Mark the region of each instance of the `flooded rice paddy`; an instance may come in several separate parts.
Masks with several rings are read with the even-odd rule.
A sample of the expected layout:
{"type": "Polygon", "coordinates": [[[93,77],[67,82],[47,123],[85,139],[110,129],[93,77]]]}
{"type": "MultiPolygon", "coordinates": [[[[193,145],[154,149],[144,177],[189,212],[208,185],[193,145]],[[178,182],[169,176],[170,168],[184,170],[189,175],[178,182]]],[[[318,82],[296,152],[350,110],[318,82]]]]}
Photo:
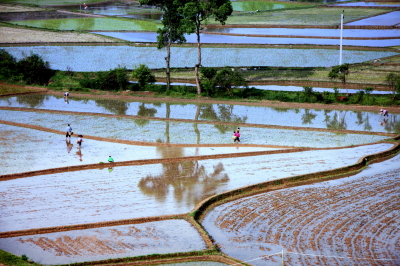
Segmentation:
{"type": "Polygon", "coordinates": [[[245,198],[227,203],[214,208],[205,218],[202,223],[224,253],[257,266],[266,265],[277,266],[282,265],[282,252],[284,252],[285,264],[292,265],[398,265],[400,259],[398,245],[400,238],[398,223],[400,211],[398,204],[400,192],[400,154],[390,160],[372,165],[359,173],[347,178],[293,188],[289,188],[245,198]]]}
{"type": "MultiPolygon", "coordinates": [[[[34,46],[30,47],[5,47],[3,48],[18,60],[22,59],[24,55],[32,53],[39,54],[44,60],[49,62],[52,69],[64,70],[71,69],[74,71],[106,71],[120,66],[132,69],[141,64],[145,64],[150,68],[165,68],[165,51],[152,47],[112,46],[34,46]]],[[[249,48],[202,48],[202,53],[203,65],[208,67],[241,66],[271,66],[294,67],[327,67],[337,65],[338,50],[332,49],[325,49],[249,48]]],[[[172,47],[171,52],[174,56],[171,57],[171,67],[176,67],[180,68],[189,67],[193,67],[197,61],[197,49],[189,47],[172,47]]],[[[399,54],[394,52],[342,50],[343,62],[350,63],[358,63],[399,54]]]]}
{"type": "MultiPolygon", "coordinates": [[[[114,139],[155,143],[196,144],[229,144],[233,142],[231,137],[238,124],[242,120],[230,120],[232,125],[218,124],[208,124],[196,122],[184,122],[172,121],[152,120],[137,118],[118,118],[98,116],[91,116],[34,112],[12,111],[4,110],[0,112],[0,120],[4,120],[19,123],[23,123],[63,131],[67,124],[70,123],[74,130],[74,134],[79,134],[114,139]]],[[[339,132],[330,132],[294,129],[266,128],[254,126],[254,127],[241,127],[241,143],[246,144],[273,145],[295,147],[308,147],[321,148],[351,146],[380,141],[389,138],[388,136],[382,136],[371,134],[358,134],[339,132]]],[[[337,117],[332,124],[340,129],[341,120],[337,117]]],[[[83,146],[88,145],[85,142],[83,146]]]]}
{"type": "MultiPolygon", "coordinates": [[[[82,145],[85,149],[79,149],[76,143],[77,137],[73,137],[71,141],[67,142],[64,134],[58,134],[21,127],[6,125],[2,124],[0,134],[0,158],[3,162],[1,172],[2,175],[43,170],[53,168],[92,164],[103,162],[107,163],[108,156],[113,156],[115,162],[151,159],[161,159],[194,156],[203,156],[221,154],[230,154],[274,150],[279,148],[253,147],[212,147],[187,147],[147,146],[133,145],[108,142],[89,139],[85,139],[82,145]],[[14,163],[24,161],[24,165],[14,163]]],[[[109,169],[106,163],[103,167],[109,169]]]]}
{"type": "MultiPolygon", "coordinates": [[[[294,28],[225,28],[227,27],[221,28],[215,27],[217,28],[207,28],[207,32],[214,33],[236,34],[251,35],[271,35],[278,39],[277,35],[282,36],[301,36],[324,37],[340,37],[340,29],[324,29],[302,28],[298,29],[294,28]]],[[[383,29],[379,30],[373,29],[343,29],[343,38],[345,39],[350,37],[355,38],[369,38],[400,37],[400,29],[383,29]]]]}
{"type": "MultiPolygon", "coordinates": [[[[219,104],[204,104],[126,101],[80,96],[72,94],[67,104],[62,97],[49,94],[37,94],[4,97],[0,98],[0,119],[14,124],[1,123],[0,146],[3,179],[0,188],[2,214],[0,218],[0,248],[20,256],[24,254],[34,261],[45,264],[61,264],[145,255],[209,250],[202,232],[183,218],[195,209],[201,202],[215,195],[269,181],[336,169],[355,164],[365,156],[393,149],[393,143],[372,143],[389,138],[372,132],[394,132],[398,114],[391,114],[387,125],[381,126],[379,113],[329,110],[278,108],[219,104]],[[72,125],[74,136],[70,143],[66,142],[64,133],[67,122],[72,125]],[[233,144],[231,136],[239,124],[241,128],[241,144],[233,144]],[[369,134],[356,134],[329,131],[335,129],[352,129],[369,134]],[[79,150],[75,142],[77,134],[84,134],[84,142],[79,150]],[[290,148],[306,146],[335,149],[302,150],[290,148]],[[174,220],[151,221],[151,217],[174,216],[174,220]],[[297,129],[280,129],[279,125],[297,126],[297,129]],[[29,235],[21,236],[20,230],[31,230],[29,235]],[[75,167],[99,164],[85,170],[75,167]],[[123,225],[121,221],[145,219],[123,225]],[[117,164],[106,162],[110,154],[117,164]],[[56,227],[48,232],[39,231],[50,227],[56,227]],[[81,225],[88,226],[92,229],[76,228],[81,225]],[[133,162],[119,166],[117,162],[133,162]],[[25,173],[19,176],[3,175],[25,173]],[[300,127],[309,127],[311,131],[304,130],[300,127]],[[66,226],[74,229],[60,230],[66,226]],[[17,111],[13,107],[26,108],[17,111]],[[367,145],[350,147],[361,143],[367,145]],[[194,147],[178,145],[199,145],[194,147]]],[[[250,259],[274,250],[281,244],[263,245],[259,250],[248,248],[245,242],[236,253],[237,245],[230,245],[229,241],[220,247],[223,252],[237,259],[250,259]]],[[[174,264],[180,266],[208,265],[213,266],[228,265],[215,262],[174,264]]],[[[380,176],[383,170],[397,164],[389,160],[388,167],[377,168],[376,176],[380,176]]],[[[211,228],[210,235],[220,243],[220,234],[211,228]]],[[[286,248],[287,252],[300,250],[286,248]]],[[[389,189],[388,196],[394,194],[389,189]]]]}
{"type": "MultiPolygon", "coordinates": [[[[392,148],[394,144],[382,143],[350,148],[327,150],[314,150],[298,152],[206,160],[195,160],[113,167],[109,169],[109,164],[99,169],[71,171],[1,181],[0,193],[2,200],[1,232],[5,232],[37,228],[83,224],[137,218],[188,213],[201,201],[211,196],[242,187],[268,181],[316,172],[335,169],[354,164],[364,156],[384,151],[392,148]]],[[[91,148],[82,146],[82,153],[89,152],[91,148]]],[[[22,173],[24,166],[20,164],[22,173]]],[[[65,149],[61,154],[66,154],[65,149]]]]}
{"type": "Polygon", "coordinates": [[[400,3],[398,2],[384,2],[378,1],[380,2],[358,2],[340,3],[336,3],[335,6],[355,6],[372,7],[400,7],[400,3]]]}
{"type": "MultiPolygon", "coordinates": [[[[326,45],[339,45],[340,43],[339,39],[335,38],[330,39],[322,38],[300,38],[290,37],[291,38],[278,37],[233,36],[213,34],[200,34],[200,36],[202,43],[221,44],[229,43],[236,44],[303,44],[326,45]]],[[[157,34],[152,32],[92,32],[97,34],[107,36],[132,42],[155,42],[157,34]]],[[[385,39],[365,40],[343,39],[343,45],[348,46],[357,46],[380,47],[386,47],[400,45],[400,38],[396,39],[385,39]]],[[[193,34],[185,35],[187,43],[197,43],[197,37],[193,34]]]]}
{"type": "MultiPolygon", "coordinates": [[[[18,107],[51,110],[121,115],[138,116],[134,119],[114,119],[121,122],[126,121],[138,125],[131,128],[132,134],[137,129],[141,131],[140,126],[154,123],[150,121],[142,121],[138,118],[184,119],[193,122],[224,122],[282,126],[348,130],[372,132],[399,133],[397,130],[400,119],[400,114],[390,114],[389,118],[385,119],[379,114],[379,109],[374,112],[341,110],[290,108],[285,108],[239,105],[196,103],[188,103],[148,101],[130,101],[119,99],[91,98],[74,95],[72,91],[67,105],[62,97],[48,94],[32,94],[16,96],[0,97],[0,107],[18,107]]],[[[75,124],[76,129],[87,134],[85,129],[81,128],[82,118],[85,124],[87,119],[80,116],[51,115],[48,119],[45,113],[4,111],[0,111],[0,120],[7,120],[13,116],[15,123],[19,120],[34,124],[59,130],[63,130],[66,123],[70,122],[75,124]]],[[[107,119],[97,122],[93,122],[100,117],[92,119],[91,126],[96,128],[104,125],[112,130],[107,119]]],[[[221,133],[229,133],[234,130],[236,126],[220,126],[221,133]]],[[[188,131],[192,131],[194,124],[190,122],[188,131]]],[[[245,135],[250,134],[253,129],[248,128],[245,135]]],[[[157,130],[163,133],[164,125],[157,130]]],[[[153,128],[152,133],[157,134],[153,128]]]]}
{"type": "Polygon", "coordinates": [[[196,229],[189,223],[183,220],[167,220],[165,221],[153,222],[131,225],[116,226],[82,230],[26,236],[3,239],[0,238],[0,249],[7,251],[20,256],[24,254],[30,254],[29,258],[38,263],[45,264],[67,264],[79,262],[98,260],[106,260],[110,258],[131,257],[156,253],[161,254],[181,252],[187,252],[206,249],[206,245],[196,229]]]}
{"type": "Polygon", "coordinates": [[[400,24],[400,11],[395,11],[381,15],[376,16],[360,20],[344,24],[347,25],[356,26],[373,25],[390,26],[394,26],[400,24]]]}

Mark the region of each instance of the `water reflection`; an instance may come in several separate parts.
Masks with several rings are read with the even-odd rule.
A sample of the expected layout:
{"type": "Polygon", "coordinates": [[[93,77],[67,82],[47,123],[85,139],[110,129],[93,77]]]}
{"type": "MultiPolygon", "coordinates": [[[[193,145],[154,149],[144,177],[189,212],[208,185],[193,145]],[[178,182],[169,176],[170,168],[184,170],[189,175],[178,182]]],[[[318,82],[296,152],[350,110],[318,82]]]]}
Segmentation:
{"type": "MultiPolygon", "coordinates": [[[[246,123],[248,117],[244,115],[238,115],[233,113],[234,105],[221,105],[217,104],[216,106],[218,109],[218,114],[214,109],[214,105],[209,105],[201,106],[201,114],[199,117],[205,120],[234,123],[238,124],[242,123],[246,123]]],[[[230,125],[223,125],[219,124],[215,126],[222,135],[233,130],[237,127],[230,125]]]]}
{"type": "Polygon", "coordinates": [[[94,99],[95,102],[97,106],[102,107],[107,110],[114,114],[121,115],[126,115],[126,113],[128,109],[129,104],[127,102],[119,100],[113,99],[94,99]]]}
{"type": "Polygon", "coordinates": [[[309,109],[305,109],[304,112],[304,113],[301,118],[302,118],[302,124],[312,124],[312,120],[316,118],[317,114],[316,114],[309,109]]]}
{"type": "Polygon", "coordinates": [[[34,108],[42,106],[45,100],[48,100],[48,96],[45,94],[24,94],[17,97],[17,103],[23,106],[23,107],[34,108]]]}
{"type": "MultiPolygon", "coordinates": [[[[400,133],[399,127],[400,121],[399,114],[390,114],[388,121],[383,121],[378,110],[374,112],[356,111],[338,111],[319,109],[289,108],[220,104],[172,103],[174,102],[165,103],[157,101],[131,102],[124,100],[80,97],[72,95],[69,100],[69,105],[65,104],[62,96],[55,96],[43,94],[24,95],[4,97],[0,97],[0,106],[33,108],[66,111],[76,111],[92,113],[98,113],[139,116],[140,119],[129,119],[129,123],[133,122],[142,128],[151,124],[147,117],[195,120],[196,121],[216,121],[219,125],[212,125],[216,130],[211,132],[209,128],[206,132],[201,130],[202,124],[192,123],[190,129],[182,127],[178,130],[186,130],[181,132],[182,136],[196,133],[196,139],[194,143],[201,143],[202,138],[212,138],[214,134],[223,135],[236,129],[236,124],[243,124],[247,123],[254,124],[284,126],[345,129],[340,125],[346,125],[346,129],[351,130],[396,133],[400,133]]],[[[162,122],[162,129],[158,126],[158,130],[153,141],[158,139],[170,143],[170,130],[176,130],[179,124],[167,120],[162,122]]],[[[0,112],[0,116],[5,120],[9,120],[9,113],[5,110],[0,112]]],[[[38,117],[42,122],[41,126],[48,124],[49,116],[44,117],[38,117]]],[[[33,122],[24,119],[15,122],[33,122]]],[[[154,127],[161,122],[153,121],[154,127]]]]}
{"type": "Polygon", "coordinates": [[[138,186],[143,194],[154,197],[159,202],[165,202],[170,191],[172,190],[174,199],[179,203],[195,205],[203,199],[216,193],[221,185],[226,184],[229,180],[228,174],[224,172],[224,167],[221,162],[213,166],[213,169],[211,173],[207,173],[205,166],[198,163],[198,161],[184,161],[186,162],[166,163],[162,164],[163,169],[161,174],[153,175],[148,175],[139,181],[138,186]]]}
{"type": "Polygon", "coordinates": [[[345,119],[347,112],[348,111],[334,111],[334,114],[331,118],[327,113],[325,116],[326,127],[329,129],[344,130],[348,129],[347,128],[346,119],[345,119]]]}
{"type": "Polygon", "coordinates": [[[400,134],[400,122],[396,121],[396,116],[390,115],[389,116],[389,117],[385,119],[386,118],[381,118],[380,123],[381,126],[384,127],[385,131],[394,132],[400,134]]]}

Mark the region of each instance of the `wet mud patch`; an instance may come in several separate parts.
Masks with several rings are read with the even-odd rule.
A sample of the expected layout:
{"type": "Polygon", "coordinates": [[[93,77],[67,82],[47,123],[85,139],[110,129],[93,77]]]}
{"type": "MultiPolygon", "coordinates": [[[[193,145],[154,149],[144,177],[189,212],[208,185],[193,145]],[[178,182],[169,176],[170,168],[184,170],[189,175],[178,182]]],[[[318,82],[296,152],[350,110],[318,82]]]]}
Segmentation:
{"type": "Polygon", "coordinates": [[[153,254],[160,254],[195,251],[207,249],[206,245],[197,230],[189,223],[183,220],[167,220],[161,221],[130,225],[125,225],[73,231],[7,238],[0,238],[0,248],[7,251],[20,256],[25,254],[31,259],[38,263],[45,264],[65,264],[88,261],[105,260],[111,258],[130,257],[153,254]]]}
{"type": "Polygon", "coordinates": [[[281,265],[282,250],[285,250],[285,262],[291,265],[360,265],[360,260],[355,258],[364,258],[365,265],[380,265],[384,261],[389,265],[394,265],[399,259],[396,244],[399,240],[397,217],[400,210],[396,203],[399,194],[400,156],[398,155],[389,160],[374,164],[356,175],[347,178],[260,194],[230,202],[216,207],[206,215],[202,223],[224,253],[236,258],[246,261],[250,261],[254,265],[281,265]]]}

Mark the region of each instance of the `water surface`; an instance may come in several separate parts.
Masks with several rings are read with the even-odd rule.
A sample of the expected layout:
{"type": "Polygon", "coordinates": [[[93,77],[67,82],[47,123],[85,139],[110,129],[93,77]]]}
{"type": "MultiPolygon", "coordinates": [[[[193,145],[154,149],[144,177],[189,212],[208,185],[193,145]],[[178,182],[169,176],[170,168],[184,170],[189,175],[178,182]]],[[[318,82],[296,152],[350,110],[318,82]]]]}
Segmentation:
{"type": "MultiPolygon", "coordinates": [[[[165,50],[154,47],[114,46],[32,46],[30,47],[6,47],[2,48],[19,60],[28,54],[33,53],[41,55],[44,61],[48,61],[52,69],[64,70],[71,69],[74,71],[103,71],[112,69],[118,67],[125,67],[131,70],[140,64],[144,64],[151,68],[165,68],[165,50]]],[[[238,67],[253,66],[272,66],[295,67],[328,67],[337,65],[338,61],[339,51],[335,49],[307,49],[285,48],[202,48],[202,65],[209,67],[240,66],[238,67]]],[[[171,67],[194,67],[197,61],[197,48],[193,47],[171,47],[171,67]]],[[[397,52],[379,51],[343,50],[342,57],[344,63],[353,64],[390,56],[397,55],[397,52]]]]}
{"type": "Polygon", "coordinates": [[[347,25],[352,25],[350,26],[357,25],[370,25],[393,26],[399,24],[400,24],[400,11],[395,11],[381,15],[376,16],[360,20],[344,24],[347,25]]]}
{"type": "MultiPolygon", "coordinates": [[[[246,123],[264,125],[287,126],[351,130],[373,132],[397,133],[400,121],[400,114],[391,114],[384,120],[378,109],[374,112],[343,110],[292,108],[280,108],[276,107],[218,104],[210,104],[206,103],[198,104],[192,103],[172,102],[168,103],[156,101],[130,101],[113,99],[81,97],[70,93],[69,105],[65,103],[63,97],[43,94],[33,94],[3,97],[0,98],[0,106],[9,107],[21,107],[39,109],[66,111],[78,111],[82,112],[140,116],[146,119],[145,117],[183,119],[189,120],[240,123],[246,123]]],[[[0,110],[0,119],[25,122],[52,128],[64,128],[65,123],[51,122],[47,117],[56,121],[67,121],[81,124],[80,116],[46,114],[0,110]]],[[[229,133],[235,129],[235,125],[231,126],[217,126],[222,134],[229,133]]],[[[137,125],[131,129],[137,128],[141,131],[140,126],[155,123],[151,121],[139,121],[132,122],[137,125]]],[[[108,122],[94,122],[101,117],[91,118],[96,128],[108,122]]],[[[120,121],[133,121],[128,117],[120,121]]],[[[178,122],[171,122],[170,125],[178,125],[178,122]]],[[[245,131],[255,131],[249,128],[245,131]]],[[[95,132],[93,127],[90,131],[95,132]]],[[[202,127],[206,125],[198,125],[202,127]]]]}
{"type": "MultiPolygon", "coordinates": [[[[258,35],[276,35],[285,36],[289,35],[294,36],[303,36],[326,37],[340,37],[340,29],[322,29],[306,28],[302,29],[290,28],[208,28],[206,32],[221,33],[237,34],[258,35]]],[[[394,37],[400,37],[400,29],[383,29],[379,30],[371,29],[343,29],[343,38],[353,37],[354,38],[361,38],[394,37]]]]}
{"type": "Polygon", "coordinates": [[[134,257],[143,255],[172,253],[181,252],[187,252],[207,249],[206,245],[197,230],[190,224],[183,220],[168,220],[164,221],[152,222],[131,225],[127,225],[104,227],[82,230],[24,236],[0,239],[0,249],[5,250],[19,256],[24,254],[37,263],[44,264],[66,264],[89,261],[107,260],[111,258],[134,257]]]}
{"type": "MultiPolygon", "coordinates": [[[[209,34],[200,34],[201,42],[203,43],[226,44],[224,43],[241,44],[283,44],[281,45],[290,44],[304,44],[327,45],[340,45],[340,40],[338,39],[305,38],[295,38],[273,37],[258,37],[236,36],[209,34]]],[[[135,32],[93,32],[93,33],[133,42],[156,42],[156,38],[157,34],[153,32],[145,32],[141,33],[135,32]]],[[[374,40],[357,40],[343,39],[343,45],[350,46],[359,46],[382,47],[393,46],[400,45],[400,38],[398,39],[374,40]]],[[[197,38],[195,34],[185,35],[187,43],[197,43],[197,38]]],[[[340,34],[336,37],[340,36],[340,34]]]]}
{"type": "Polygon", "coordinates": [[[178,214],[190,212],[197,204],[208,197],[227,191],[254,184],[271,180],[338,168],[356,163],[361,157],[383,151],[393,147],[393,144],[383,143],[350,148],[333,150],[322,150],[221,159],[173,162],[169,163],[116,167],[110,172],[108,168],[40,175],[5,181],[0,181],[0,195],[2,199],[1,232],[54,226],[69,225],[164,215],[178,214]]]}

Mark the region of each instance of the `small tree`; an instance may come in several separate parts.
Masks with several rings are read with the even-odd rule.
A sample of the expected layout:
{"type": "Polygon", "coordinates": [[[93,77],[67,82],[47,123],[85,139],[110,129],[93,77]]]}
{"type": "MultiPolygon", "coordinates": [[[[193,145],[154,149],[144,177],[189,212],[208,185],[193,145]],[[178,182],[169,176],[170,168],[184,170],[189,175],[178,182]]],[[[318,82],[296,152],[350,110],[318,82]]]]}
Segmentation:
{"type": "Polygon", "coordinates": [[[96,72],[94,77],[88,73],[83,73],[83,77],[79,82],[81,87],[93,89],[97,90],[112,91],[125,90],[128,86],[128,82],[127,69],[124,67],[117,67],[119,68],[112,69],[108,71],[104,71],[96,72]]]}
{"type": "Polygon", "coordinates": [[[113,91],[124,90],[127,88],[128,82],[127,73],[127,69],[124,67],[120,67],[104,72],[99,72],[98,75],[97,81],[98,85],[98,89],[108,91],[113,91]]]}
{"type": "Polygon", "coordinates": [[[56,72],[50,68],[49,63],[44,61],[40,55],[36,54],[32,54],[29,56],[25,57],[21,60],[17,64],[19,72],[22,74],[22,79],[28,84],[32,84],[47,85],[49,80],[56,72]]]}
{"type": "Polygon", "coordinates": [[[392,101],[394,101],[396,92],[399,93],[400,93],[400,75],[398,74],[392,73],[388,73],[385,79],[385,83],[389,86],[393,93],[392,96],[392,101]]]}
{"type": "MultiPolygon", "coordinates": [[[[346,63],[345,64],[334,66],[329,73],[328,76],[331,80],[336,79],[340,80],[343,84],[343,88],[345,88],[346,80],[347,82],[347,77],[349,74],[349,65],[350,64],[346,63]]],[[[347,91],[347,97],[348,95],[348,89],[347,91]]]]}
{"type": "Polygon", "coordinates": [[[142,64],[140,64],[139,67],[133,70],[132,75],[133,78],[137,79],[139,87],[142,90],[144,90],[148,83],[149,84],[156,82],[156,79],[154,75],[151,71],[146,65],[142,64]]]}
{"type": "Polygon", "coordinates": [[[223,94],[227,93],[232,96],[233,94],[233,89],[239,87],[243,87],[248,88],[248,83],[242,75],[238,72],[230,68],[226,67],[219,70],[215,68],[208,67],[206,68],[200,68],[200,72],[202,73],[202,85],[206,90],[208,95],[223,94]]]}
{"type": "Polygon", "coordinates": [[[368,104],[370,99],[370,94],[373,92],[374,88],[372,87],[366,87],[364,90],[364,91],[367,97],[368,100],[368,104]]]}
{"type": "Polygon", "coordinates": [[[5,50],[4,49],[0,49],[0,80],[13,79],[20,79],[22,78],[19,74],[17,70],[17,60],[10,54],[5,50]]]}
{"type": "Polygon", "coordinates": [[[304,86],[303,89],[303,93],[305,97],[305,98],[307,102],[310,98],[310,97],[314,95],[313,87],[308,86],[304,86]]]}

